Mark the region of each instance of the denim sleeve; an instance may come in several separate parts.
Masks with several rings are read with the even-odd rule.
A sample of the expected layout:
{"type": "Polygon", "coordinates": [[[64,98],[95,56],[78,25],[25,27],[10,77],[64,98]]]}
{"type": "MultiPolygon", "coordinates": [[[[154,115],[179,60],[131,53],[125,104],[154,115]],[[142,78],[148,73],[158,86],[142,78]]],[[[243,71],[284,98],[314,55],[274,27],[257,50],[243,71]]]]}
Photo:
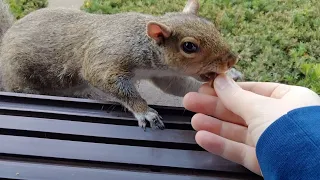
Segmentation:
{"type": "Polygon", "coordinates": [[[320,179],[320,106],[312,106],[310,107],[306,107],[293,110],[281,117],[266,129],[258,141],[256,149],[257,156],[264,179],[269,180],[313,180],[320,179]]]}

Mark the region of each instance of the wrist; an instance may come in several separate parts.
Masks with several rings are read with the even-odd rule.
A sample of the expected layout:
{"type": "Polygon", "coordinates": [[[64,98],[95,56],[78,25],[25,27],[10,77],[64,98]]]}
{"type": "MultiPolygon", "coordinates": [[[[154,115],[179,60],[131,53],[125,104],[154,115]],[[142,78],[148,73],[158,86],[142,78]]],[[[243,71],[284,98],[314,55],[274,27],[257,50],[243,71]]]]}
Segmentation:
{"type": "Polygon", "coordinates": [[[320,106],[310,106],[308,107],[298,108],[290,111],[271,124],[262,134],[257,143],[256,152],[259,164],[262,172],[265,178],[268,179],[271,177],[280,177],[286,174],[286,179],[303,176],[307,177],[310,173],[310,168],[319,167],[320,155],[318,155],[318,148],[317,144],[320,144],[320,138],[318,129],[320,129],[320,106]]]}

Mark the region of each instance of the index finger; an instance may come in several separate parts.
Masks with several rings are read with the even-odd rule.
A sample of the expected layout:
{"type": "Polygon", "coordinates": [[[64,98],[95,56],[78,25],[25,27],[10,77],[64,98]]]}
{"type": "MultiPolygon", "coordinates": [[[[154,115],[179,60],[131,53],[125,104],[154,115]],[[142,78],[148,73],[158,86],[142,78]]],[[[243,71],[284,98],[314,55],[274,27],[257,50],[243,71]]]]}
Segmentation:
{"type": "Polygon", "coordinates": [[[236,124],[243,125],[241,126],[246,126],[246,124],[244,120],[240,117],[229,110],[225,107],[219,99],[219,98],[212,96],[204,94],[202,94],[194,92],[189,92],[191,93],[186,94],[183,100],[184,107],[190,111],[205,114],[211,116],[213,116],[221,120],[236,124]]]}
{"type": "Polygon", "coordinates": [[[274,90],[278,88],[280,86],[288,86],[283,84],[271,82],[238,82],[238,84],[241,88],[245,90],[250,91],[259,95],[265,96],[267,97],[271,97],[274,90]]]}
{"type": "MultiPolygon", "coordinates": [[[[278,88],[280,85],[283,86],[288,86],[283,84],[270,82],[237,82],[238,85],[243,89],[260,95],[268,97],[271,97],[274,90],[278,88]]],[[[210,87],[208,83],[204,83],[200,88],[198,92],[202,94],[205,94],[213,96],[217,96],[217,95],[213,87],[210,87]]]]}

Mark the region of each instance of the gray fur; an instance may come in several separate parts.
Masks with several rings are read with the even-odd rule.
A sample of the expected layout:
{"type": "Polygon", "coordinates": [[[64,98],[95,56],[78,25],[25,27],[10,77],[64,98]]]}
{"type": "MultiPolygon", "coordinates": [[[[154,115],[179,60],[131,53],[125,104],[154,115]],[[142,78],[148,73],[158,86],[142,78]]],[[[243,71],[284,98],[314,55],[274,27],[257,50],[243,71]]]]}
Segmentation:
{"type": "MultiPolygon", "coordinates": [[[[2,2],[0,4],[0,13],[1,11],[0,16],[0,37],[4,37],[3,36],[7,30],[11,27],[14,22],[14,17],[10,12],[9,6],[6,4],[2,2]]],[[[1,43],[1,38],[0,41],[1,43]]]]}
{"type": "Polygon", "coordinates": [[[152,72],[163,72],[159,73],[142,74],[138,79],[150,79],[157,86],[165,92],[183,97],[188,92],[197,90],[202,83],[191,77],[198,77],[201,73],[224,71],[227,62],[224,57],[231,54],[229,49],[211,23],[189,13],[170,13],[159,17],[133,12],[109,15],[91,14],[76,10],[64,9],[40,9],[15,22],[12,26],[11,15],[7,10],[3,11],[3,2],[0,0],[0,16],[2,43],[0,51],[0,66],[3,86],[6,91],[61,96],[83,97],[103,100],[106,94],[112,95],[136,117],[141,127],[145,128],[147,120],[153,128],[164,128],[160,115],[154,110],[150,108],[146,102],[139,94],[134,85],[137,75],[137,69],[143,69],[152,72]],[[203,43],[203,48],[207,50],[205,55],[199,55],[192,60],[188,60],[179,53],[179,41],[185,36],[193,36],[201,39],[203,43]],[[172,37],[163,40],[160,44],[148,36],[146,32],[146,26],[149,21],[154,21],[164,24],[173,30],[172,37]],[[166,83],[173,83],[173,85],[166,85],[166,83]]]}

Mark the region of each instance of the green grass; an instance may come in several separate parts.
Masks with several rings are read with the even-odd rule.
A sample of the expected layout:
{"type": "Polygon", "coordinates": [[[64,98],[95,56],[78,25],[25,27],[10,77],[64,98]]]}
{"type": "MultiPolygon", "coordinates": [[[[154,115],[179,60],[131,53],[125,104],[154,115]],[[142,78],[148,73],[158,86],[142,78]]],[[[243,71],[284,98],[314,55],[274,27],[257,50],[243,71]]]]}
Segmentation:
{"type": "Polygon", "coordinates": [[[6,0],[10,6],[10,9],[11,11],[14,15],[16,19],[19,19],[23,17],[31,12],[41,8],[43,8],[47,7],[48,3],[48,1],[46,0],[6,0]]]}
{"type": "MultiPolygon", "coordinates": [[[[222,34],[229,43],[243,58],[237,65],[237,68],[244,73],[247,81],[270,81],[305,86],[315,91],[320,94],[320,1],[316,0],[200,0],[201,6],[200,15],[212,21],[219,29],[222,34]]],[[[173,11],[181,11],[185,4],[186,0],[135,0],[131,1],[125,0],[86,0],[81,9],[91,13],[109,14],[132,11],[158,15],[173,11]]],[[[35,10],[48,6],[48,0],[6,0],[10,5],[11,10],[18,20],[27,14],[35,10]]]]}
{"type": "MultiPolygon", "coordinates": [[[[200,15],[214,22],[228,42],[230,43],[234,50],[241,54],[243,58],[236,67],[244,73],[247,81],[270,81],[304,86],[310,88],[320,94],[320,9],[320,0],[200,0],[201,6],[200,15]]],[[[81,9],[91,13],[110,14],[122,12],[133,11],[158,15],[171,11],[182,11],[186,0],[137,0],[133,1],[123,0],[86,0],[81,9]]]]}

